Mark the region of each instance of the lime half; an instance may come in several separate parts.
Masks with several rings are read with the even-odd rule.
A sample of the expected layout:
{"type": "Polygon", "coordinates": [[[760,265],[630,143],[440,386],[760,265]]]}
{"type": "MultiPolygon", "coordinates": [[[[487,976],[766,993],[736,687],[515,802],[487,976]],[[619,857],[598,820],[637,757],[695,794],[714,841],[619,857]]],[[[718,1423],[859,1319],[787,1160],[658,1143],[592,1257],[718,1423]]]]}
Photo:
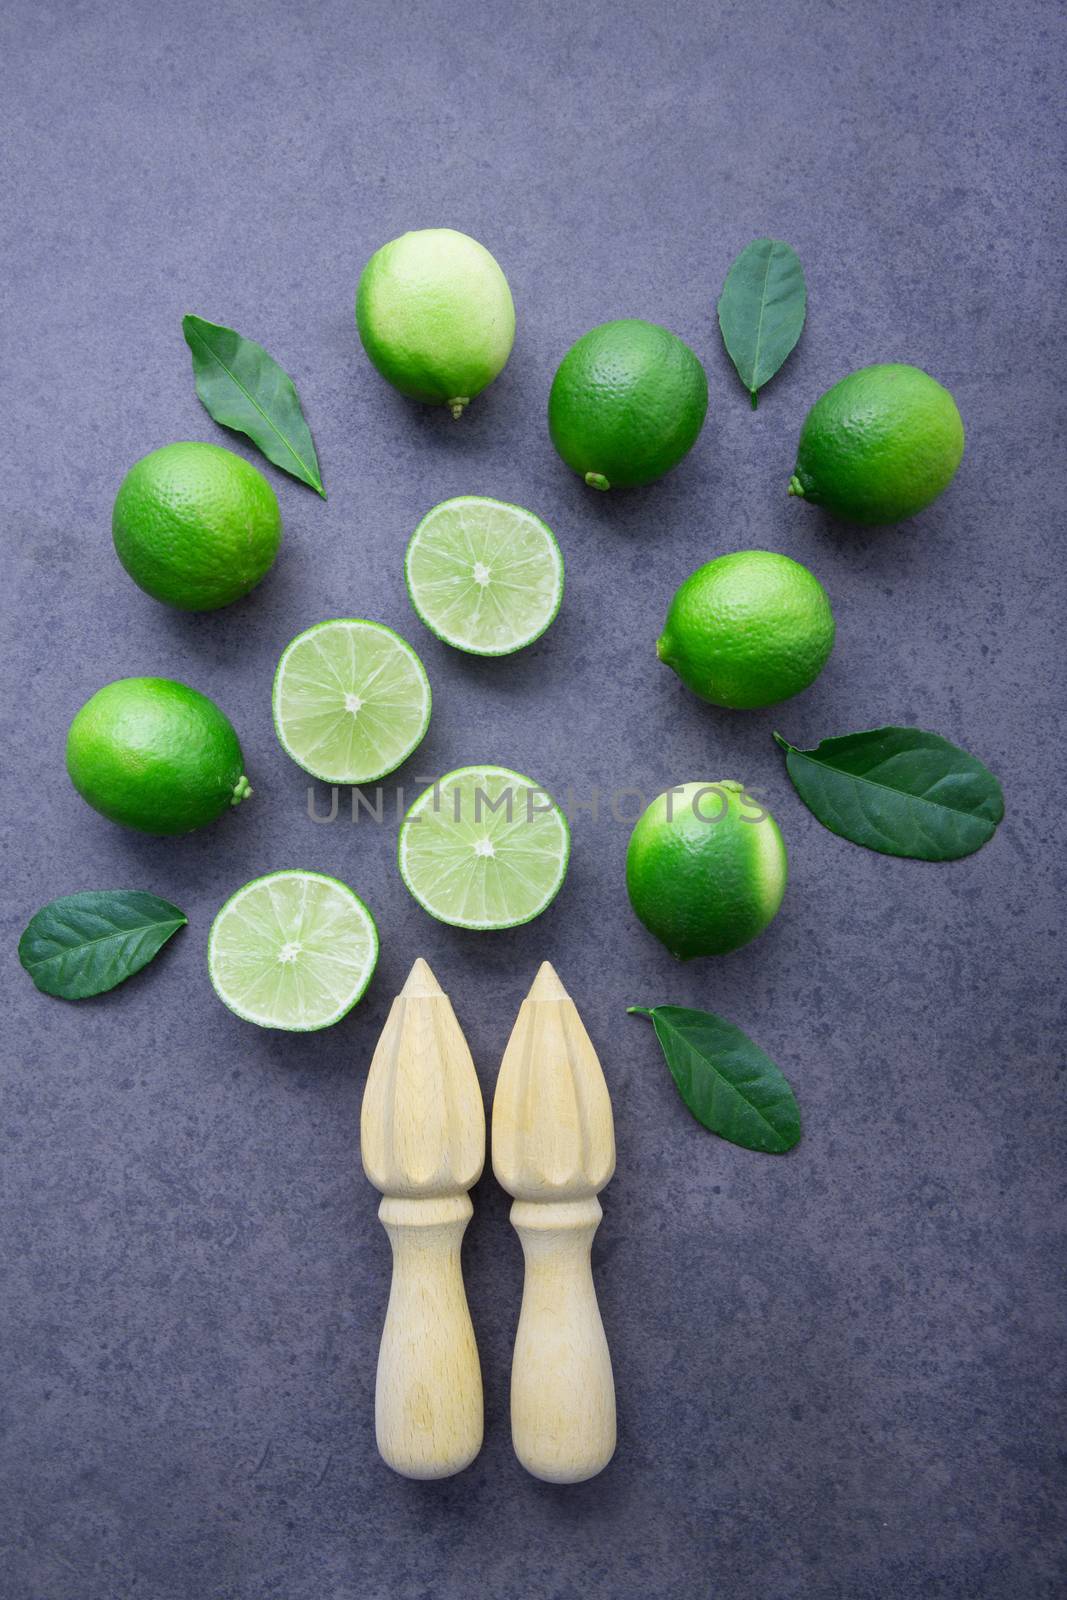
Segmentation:
{"type": "Polygon", "coordinates": [[[555,536],[543,521],[523,508],[488,498],[466,495],[441,502],[422,519],[406,548],[405,573],[411,602],[423,623],[444,642],[471,654],[494,656],[508,654],[533,642],[547,629],[559,609],[563,592],[563,559],[555,536]]]}
{"type": "Polygon", "coordinates": [[[429,723],[432,696],[425,670],[411,646],[387,626],[360,619],[338,619],[321,623],[296,636],[282,654],[273,684],[273,712],[277,736],[285,752],[309,774],[331,784],[360,784],[374,781],[397,769],[420,743],[429,723]]]}
{"type": "Polygon", "coordinates": [[[543,788],[528,778],[499,766],[471,766],[448,773],[417,799],[408,812],[400,829],[398,856],[401,875],[409,891],[430,915],[453,926],[479,930],[500,929],[528,922],[545,910],[557,894],[566,876],[570,843],[569,829],[563,813],[543,788]]]}
{"type": "Polygon", "coordinates": [[[364,993],[377,963],[379,944],[375,922],[365,905],[349,887],[327,876],[309,871],[287,870],[261,877],[240,888],[220,909],[211,928],[208,945],[208,971],[218,997],[239,1017],[263,1027],[308,1032],[329,1026],[345,1015],[364,993]]]}

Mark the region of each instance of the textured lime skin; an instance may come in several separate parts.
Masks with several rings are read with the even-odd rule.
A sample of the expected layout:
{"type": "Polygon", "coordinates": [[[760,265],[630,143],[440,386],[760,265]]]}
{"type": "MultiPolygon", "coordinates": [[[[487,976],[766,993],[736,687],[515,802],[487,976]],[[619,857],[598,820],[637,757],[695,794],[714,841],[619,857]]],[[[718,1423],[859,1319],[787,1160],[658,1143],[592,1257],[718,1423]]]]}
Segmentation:
{"type": "Polygon", "coordinates": [[[643,485],[655,481],[680,462],[695,443],[704,422],[708,400],[707,378],[702,364],[681,339],[663,327],[640,320],[619,320],[598,326],[580,338],[566,354],[554,378],[548,404],[549,431],[558,454],[592,487],[603,489],[643,485]]]}
{"type": "Polygon", "coordinates": [[[951,393],[920,369],[905,364],[880,364],[858,370],[829,389],[810,410],[802,427],[790,493],[825,507],[839,518],[865,525],[891,524],[912,516],[930,504],[951,483],[964,452],[964,425],[951,393]]]}
{"type": "Polygon", "coordinates": [[[69,729],[66,751],[67,770],[78,793],[102,815],[129,828],[156,835],[181,835],[212,821],[250,795],[240,744],[229,720],[209,698],[178,681],[156,678],[128,678],[110,683],[93,695],[77,713],[69,729]]]}
{"type": "Polygon", "coordinates": [[[774,704],[806,689],[823,669],[834,644],[835,625],[827,593],[809,570],[782,554],[764,551],[743,551],[717,558],[696,570],[680,585],[671,602],[662,634],[657,643],[657,655],[691,690],[710,703],[732,709],[751,709],[774,704]]]}
{"type": "Polygon", "coordinates": [[[785,891],[788,869],[786,847],[774,819],[733,780],[714,783],[691,782],[657,797],[636,822],[629,844],[626,863],[627,886],[632,908],[644,926],[680,959],[724,954],[743,946],[763,931],[777,913],[785,891]]]}
{"type": "Polygon", "coordinates": [[[356,295],[356,323],[365,351],[379,373],[405,396],[427,403],[449,405],[456,416],[500,374],[511,352],[515,330],[515,311],[507,279],[493,256],[475,239],[451,229],[427,229],[406,233],[375,251],[361,274],[356,295]]]}
{"type": "Polygon", "coordinates": [[[115,549],[124,568],[139,587],[156,599],[182,610],[215,610],[245,595],[266,575],[275,560],[283,533],[276,494],[262,474],[241,456],[204,442],[178,442],[149,453],[129,470],[115,499],[112,526],[115,549]]]}

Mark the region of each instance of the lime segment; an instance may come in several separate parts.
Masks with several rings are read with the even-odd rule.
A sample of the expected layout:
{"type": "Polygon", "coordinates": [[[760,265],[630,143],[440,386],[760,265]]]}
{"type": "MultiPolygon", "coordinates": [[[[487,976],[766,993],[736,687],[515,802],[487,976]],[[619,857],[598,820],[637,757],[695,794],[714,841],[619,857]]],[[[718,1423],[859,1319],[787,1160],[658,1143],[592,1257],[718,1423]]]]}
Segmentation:
{"type": "Polygon", "coordinates": [[[378,938],[374,920],[360,898],[347,886],[327,876],[309,871],[278,871],[247,883],[226,902],[214,920],[208,940],[208,971],[218,997],[238,1016],[260,1026],[294,1031],[309,1031],[329,1026],[345,1015],[364,993],[378,959],[378,938]]]}
{"type": "Polygon", "coordinates": [[[557,614],[563,593],[563,561],[557,541],[545,523],[525,509],[489,498],[466,495],[440,503],[423,518],[409,542],[405,563],[406,580],[414,609],[427,627],[444,642],[469,653],[492,656],[508,654],[530,644],[544,632],[557,614]]]}
{"type": "Polygon", "coordinates": [[[569,854],[569,830],[564,814],[537,783],[511,770],[495,766],[471,766],[448,773],[414,802],[402,824],[399,840],[399,868],[408,890],[430,915],[453,926],[479,930],[500,929],[528,922],[545,910],[557,894],[565,878],[569,854]]]}
{"type": "Polygon", "coordinates": [[[374,781],[398,768],[419,744],[427,730],[431,706],[431,688],[418,656],[402,638],[384,625],[359,619],[340,619],[323,622],[298,635],[283,652],[274,680],[272,713],[281,747],[307,772],[328,783],[357,784],[374,781]]]}

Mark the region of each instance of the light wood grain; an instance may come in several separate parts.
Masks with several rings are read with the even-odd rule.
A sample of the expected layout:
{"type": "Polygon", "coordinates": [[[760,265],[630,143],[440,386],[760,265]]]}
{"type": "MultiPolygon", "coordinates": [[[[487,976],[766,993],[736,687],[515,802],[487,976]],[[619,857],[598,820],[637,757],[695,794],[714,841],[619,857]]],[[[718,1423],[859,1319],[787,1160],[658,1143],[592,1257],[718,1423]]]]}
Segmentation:
{"type": "Polygon", "coordinates": [[[370,1066],[362,1107],[361,1150],[365,1173],[384,1196],[378,1212],[392,1247],[393,1277],[379,1355],[376,1386],[376,1436],[381,1457],[399,1474],[422,1479],[446,1477],[463,1469],[479,1453],[483,1432],[483,1398],[479,1359],[463,1285],[460,1257],[462,1238],[473,1209],[467,1191],[481,1175],[485,1150],[485,1120],[481,1093],[471,1056],[453,1009],[426,962],[419,958],[392,1007],[370,1066]]]}
{"type": "Polygon", "coordinates": [[[493,1106],[493,1166],[497,1179],[516,1198],[510,1216],[522,1243],[525,1262],[524,1289],[512,1367],[511,1414],[513,1444],[520,1461],[535,1476],[556,1483],[578,1482],[595,1475],[610,1461],[616,1442],[615,1396],[611,1361],[591,1275],[590,1246],[603,1212],[596,1196],[614,1172],[615,1152],[611,1103],[599,1061],[573,1002],[550,965],[544,962],[523,1004],[502,1061],[493,1106]]]}

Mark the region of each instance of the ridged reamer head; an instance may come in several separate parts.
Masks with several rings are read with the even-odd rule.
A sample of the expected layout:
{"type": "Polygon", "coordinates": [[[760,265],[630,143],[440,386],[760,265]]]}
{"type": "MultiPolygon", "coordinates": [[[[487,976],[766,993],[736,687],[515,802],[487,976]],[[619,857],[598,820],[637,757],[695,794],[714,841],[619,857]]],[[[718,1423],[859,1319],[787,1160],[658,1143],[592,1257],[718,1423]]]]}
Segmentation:
{"type": "Polygon", "coordinates": [[[493,1170],[499,1182],[516,1198],[534,1201],[570,1200],[596,1194],[609,1180],[616,1164],[611,1103],[599,1060],[576,1008],[550,964],[544,962],[524,1000],[503,1057],[494,1099],[492,1131],[493,1170]]]}
{"type": "Polygon", "coordinates": [[[364,1170],[375,1187],[391,1196],[424,1197],[454,1194],[470,1189],[480,1176],[485,1157],[485,1118],[481,1090],[467,1043],[449,1001],[424,959],[418,958],[391,1009],[371,1062],[362,1105],[361,1150],[364,1170]]]}

